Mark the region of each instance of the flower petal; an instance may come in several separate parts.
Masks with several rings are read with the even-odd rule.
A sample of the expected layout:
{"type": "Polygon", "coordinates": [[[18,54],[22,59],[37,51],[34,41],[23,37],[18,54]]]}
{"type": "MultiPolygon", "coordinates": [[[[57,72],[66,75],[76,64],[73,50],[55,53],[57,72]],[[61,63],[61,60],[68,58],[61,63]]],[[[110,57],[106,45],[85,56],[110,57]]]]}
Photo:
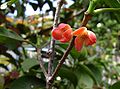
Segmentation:
{"type": "Polygon", "coordinates": [[[52,37],[56,40],[58,40],[62,42],[62,43],[69,42],[71,40],[72,36],[71,32],[72,34],[72,27],[71,29],[70,25],[62,23],[60,24],[58,24],[60,25],[56,28],[52,30],[52,37]]]}
{"type": "Polygon", "coordinates": [[[71,34],[72,30],[70,29],[66,30],[62,35],[62,39],[60,40],[62,43],[69,42],[71,40],[72,36],[71,34]]]}
{"type": "Polygon", "coordinates": [[[63,43],[69,42],[69,40],[68,39],[64,37],[65,38],[60,39],[59,41],[63,43]]]}
{"type": "Polygon", "coordinates": [[[78,35],[75,39],[75,47],[77,51],[80,51],[82,48],[84,42],[78,35]]]}
{"type": "Polygon", "coordinates": [[[84,34],[85,33],[87,33],[87,28],[85,27],[80,27],[80,28],[76,30],[72,33],[74,37],[75,36],[79,36],[78,35],[80,36],[84,34]]]}
{"type": "Polygon", "coordinates": [[[92,31],[88,31],[88,38],[86,38],[85,43],[86,46],[91,45],[95,43],[96,43],[96,36],[92,31]]]}
{"type": "Polygon", "coordinates": [[[71,26],[67,24],[61,23],[60,25],[59,23],[58,29],[62,31],[66,31],[67,29],[71,29],[71,26]]]}
{"type": "Polygon", "coordinates": [[[62,39],[62,32],[57,28],[56,28],[52,30],[52,36],[55,40],[59,40],[62,39]]]}
{"type": "Polygon", "coordinates": [[[72,31],[73,30],[69,29],[67,30],[63,33],[63,37],[68,38],[66,39],[71,39],[72,37],[72,33],[71,35],[72,31]]]}

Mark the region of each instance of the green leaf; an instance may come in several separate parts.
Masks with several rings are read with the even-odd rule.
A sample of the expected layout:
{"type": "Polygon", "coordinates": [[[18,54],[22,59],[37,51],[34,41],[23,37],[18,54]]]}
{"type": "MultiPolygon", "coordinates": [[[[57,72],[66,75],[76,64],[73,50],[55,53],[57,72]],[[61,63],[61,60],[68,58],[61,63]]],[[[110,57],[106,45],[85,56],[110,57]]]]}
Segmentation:
{"type": "Polygon", "coordinates": [[[23,41],[24,39],[19,36],[19,35],[14,32],[10,30],[5,29],[7,28],[1,27],[0,28],[0,39],[3,38],[7,38],[19,41],[23,41]]]}
{"type": "Polygon", "coordinates": [[[45,81],[42,80],[37,78],[34,76],[25,76],[18,78],[18,79],[13,81],[10,87],[10,89],[46,89],[44,88],[45,86],[45,81]]]}
{"type": "Polygon", "coordinates": [[[78,66],[77,73],[78,71],[78,76],[79,78],[79,74],[85,73],[86,74],[91,77],[91,79],[95,82],[93,83],[98,84],[97,80],[93,73],[87,66],[80,64],[78,66]]]}
{"type": "Polygon", "coordinates": [[[71,69],[71,68],[64,66],[59,70],[59,71],[58,75],[63,78],[65,78],[69,80],[70,80],[70,81],[74,86],[75,88],[78,82],[77,76],[75,74],[71,69]]]}
{"type": "Polygon", "coordinates": [[[120,87],[120,81],[119,81],[115,83],[109,88],[112,89],[119,89],[120,87]]]}
{"type": "Polygon", "coordinates": [[[3,55],[7,58],[0,58],[1,64],[0,66],[4,67],[7,71],[8,70],[7,67],[8,66],[5,66],[8,62],[12,64],[17,67],[18,67],[19,62],[18,64],[19,61],[14,58],[13,57],[11,54],[7,53],[3,53],[3,55]]]}
{"type": "Polygon", "coordinates": [[[38,1],[38,5],[40,9],[41,11],[43,7],[43,6],[45,3],[45,1],[41,0],[36,0],[38,1]]]}
{"type": "Polygon", "coordinates": [[[7,28],[1,27],[0,28],[0,43],[4,44],[6,46],[11,49],[13,49],[17,47],[18,46],[18,42],[23,41],[25,40],[22,38],[14,32],[6,29],[7,28]]]}
{"type": "Polygon", "coordinates": [[[23,16],[24,18],[25,12],[25,6],[20,2],[22,1],[18,0],[15,4],[17,12],[17,17],[23,16]]]}
{"type": "Polygon", "coordinates": [[[46,1],[51,9],[52,7],[53,9],[53,5],[52,1],[48,0],[49,1],[46,0],[46,1]]]}
{"type": "Polygon", "coordinates": [[[116,72],[120,75],[120,67],[119,63],[116,67],[115,65],[115,68],[114,68],[116,72]]]}
{"type": "Polygon", "coordinates": [[[0,75],[0,89],[3,89],[4,84],[5,80],[4,82],[4,77],[0,75]]]}
{"type": "Polygon", "coordinates": [[[1,67],[7,70],[8,70],[7,66],[3,65],[5,64],[0,64],[0,68],[1,67]]]}
{"type": "Polygon", "coordinates": [[[8,6],[10,6],[17,1],[19,0],[11,0],[7,2],[6,2],[1,5],[0,4],[0,9],[7,9],[8,6]]]}
{"type": "Polygon", "coordinates": [[[76,89],[92,89],[94,83],[91,77],[86,73],[82,72],[79,76],[79,81],[76,89]]]}
{"type": "Polygon", "coordinates": [[[86,60],[87,58],[87,50],[83,47],[81,51],[79,52],[74,48],[71,50],[70,55],[71,55],[73,59],[78,59],[80,61],[86,60]]]}
{"type": "Polygon", "coordinates": [[[39,63],[36,59],[25,59],[23,63],[22,62],[22,67],[24,71],[29,71],[29,69],[36,65],[40,64],[39,63]]]}
{"type": "MultiPolygon", "coordinates": [[[[75,48],[73,46],[73,49],[71,50],[69,55],[74,59],[78,59],[80,61],[85,60],[87,56],[87,52],[85,48],[83,46],[83,50],[82,48],[81,52],[77,52],[75,48]]],[[[60,47],[55,48],[57,49],[57,53],[58,51],[62,56],[64,52],[67,48],[68,44],[64,44],[58,43],[56,44],[60,47]]]]}
{"type": "Polygon", "coordinates": [[[19,0],[11,0],[8,2],[8,5],[12,6],[11,5],[18,1],[19,0]]]}
{"type": "Polygon", "coordinates": [[[33,3],[29,2],[29,3],[35,11],[37,10],[38,6],[38,4],[33,3]]]}
{"type": "Polygon", "coordinates": [[[94,76],[99,84],[101,83],[102,78],[102,74],[100,68],[99,69],[96,65],[92,64],[88,64],[87,67],[91,70],[94,75],[94,76]]]}
{"type": "Polygon", "coordinates": [[[8,62],[16,66],[17,68],[18,66],[17,62],[18,62],[16,59],[10,58],[11,59],[7,60],[8,62]]]}
{"type": "Polygon", "coordinates": [[[50,9],[46,10],[46,12],[52,11],[54,9],[53,4],[53,2],[49,0],[47,0],[44,2],[48,4],[50,9]]]}
{"type": "MultiPolygon", "coordinates": [[[[120,1],[116,0],[102,0],[106,3],[105,4],[112,8],[120,8],[120,1]]],[[[119,17],[120,12],[118,11],[119,12],[114,12],[114,14],[119,22],[120,22],[120,15],[119,17]]]]}

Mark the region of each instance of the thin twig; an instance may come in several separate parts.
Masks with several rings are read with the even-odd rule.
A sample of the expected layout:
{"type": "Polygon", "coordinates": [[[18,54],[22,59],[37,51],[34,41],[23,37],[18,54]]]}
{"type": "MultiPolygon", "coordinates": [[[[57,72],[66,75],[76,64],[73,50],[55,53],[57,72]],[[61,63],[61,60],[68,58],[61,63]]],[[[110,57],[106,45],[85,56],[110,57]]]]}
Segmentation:
{"type": "MultiPolygon", "coordinates": [[[[51,85],[49,81],[50,77],[51,77],[53,69],[53,62],[55,54],[55,40],[52,38],[51,37],[50,50],[49,48],[50,57],[48,65],[48,77],[46,87],[48,89],[50,89],[51,85]]],[[[64,0],[59,0],[57,4],[57,6],[55,16],[53,25],[53,29],[57,27],[58,23],[59,16],[60,12],[60,10],[64,2],[64,0]]]]}
{"type": "Polygon", "coordinates": [[[37,58],[39,62],[40,68],[41,68],[43,72],[45,77],[47,78],[47,72],[43,64],[43,60],[41,58],[41,48],[36,46],[35,44],[30,41],[28,41],[24,40],[24,42],[31,44],[34,48],[35,46],[35,48],[37,51],[37,58]]]}
{"type": "Polygon", "coordinates": [[[32,46],[36,48],[36,45],[30,41],[25,40],[22,42],[25,42],[32,45],[32,46]]]}
{"type": "Polygon", "coordinates": [[[84,15],[84,17],[80,26],[80,27],[85,26],[86,26],[86,25],[91,18],[93,16],[87,12],[85,12],[84,15]]]}
{"type": "Polygon", "coordinates": [[[85,8],[82,9],[74,15],[63,21],[63,22],[67,22],[72,20],[74,18],[78,16],[85,11],[85,8]]]}
{"type": "Polygon", "coordinates": [[[36,48],[37,52],[37,59],[39,60],[39,64],[41,68],[41,69],[43,72],[45,77],[47,78],[47,73],[43,63],[43,61],[41,57],[41,49],[40,48],[36,48]]]}
{"type": "Polygon", "coordinates": [[[51,84],[52,83],[59,70],[64,62],[70,51],[74,45],[74,41],[75,37],[74,36],[71,42],[66,50],[66,51],[59,62],[50,80],[51,84]]]}

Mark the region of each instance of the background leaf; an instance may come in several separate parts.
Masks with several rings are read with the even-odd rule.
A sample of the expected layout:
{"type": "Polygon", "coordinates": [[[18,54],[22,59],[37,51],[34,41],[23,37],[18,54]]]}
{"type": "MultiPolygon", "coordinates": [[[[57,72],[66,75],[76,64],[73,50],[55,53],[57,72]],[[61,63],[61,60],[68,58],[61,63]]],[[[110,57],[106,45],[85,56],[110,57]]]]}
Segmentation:
{"type": "MultiPolygon", "coordinates": [[[[106,3],[105,4],[112,8],[120,8],[120,1],[116,0],[102,0],[106,3]]],[[[119,17],[120,12],[119,11],[114,13],[113,13],[115,17],[116,15],[116,19],[118,20],[119,23],[120,21],[120,15],[119,17]]]]}
{"type": "Polygon", "coordinates": [[[92,89],[94,83],[91,77],[87,74],[83,72],[79,75],[79,81],[76,89],[92,89]]]}
{"type": "MultiPolygon", "coordinates": [[[[72,50],[71,50],[69,55],[75,60],[78,59],[80,61],[86,60],[87,58],[87,51],[83,46],[83,50],[82,48],[81,52],[77,52],[77,51],[73,46],[72,50]]],[[[63,55],[63,54],[66,49],[68,45],[69,44],[62,44],[58,42],[57,45],[60,47],[56,47],[57,50],[56,51],[62,55],[63,55]]]]}
{"type": "Polygon", "coordinates": [[[109,88],[112,89],[119,89],[120,87],[120,81],[119,81],[115,83],[109,88]]]}
{"type": "Polygon", "coordinates": [[[76,70],[78,78],[79,76],[79,75],[83,74],[83,76],[85,72],[86,76],[92,77],[90,78],[95,82],[93,83],[98,84],[98,82],[92,71],[85,65],[79,64],[76,70]]]}
{"type": "Polygon", "coordinates": [[[34,76],[24,76],[22,77],[21,77],[18,79],[14,81],[13,82],[10,87],[10,89],[44,89],[45,87],[45,82],[43,80],[39,79],[34,76]]]}
{"type": "Polygon", "coordinates": [[[4,68],[4,69],[8,70],[7,66],[3,65],[5,64],[0,64],[0,68],[4,68]]]}
{"type": "Polygon", "coordinates": [[[29,69],[36,65],[40,64],[39,63],[36,59],[25,59],[23,63],[22,62],[22,67],[24,71],[29,71],[29,69]]]}
{"type": "Polygon", "coordinates": [[[101,83],[102,79],[102,73],[100,69],[100,68],[93,64],[87,64],[87,67],[91,70],[94,75],[95,78],[99,84],[101,83]]]}
{"type": "Polygon", "coordinates": [[[38,6],[38,4],[32,3],[30,2],[29,4],[32,6],[35,11],[37,10],[38,6]]]}
{"type": "Polygon", "coordinates": [[[24,39],[14,32],[6,29],[7,28],[1,27],[0,28],[0,43],[1,43],[8,47],[8,48],[13,49],[17,47],[18,46],[20,41],[24,41],[24,39]]]}
{"type": "Polygon", "coordinates": [[[71,71],[69,67],[65,67],[63,64],[63,66],[59,71],[58,75],[62,78],[66,78],[66,79],[70,80],[70,81],[74,86],[75,88],[78,82],[77,76],[75,74],[72,70],[71,71]],[[71,78],[71,76],[72,76],[72,77],[71,78]]]}
{"type": "Polygon", "coordinates": [[[4,77],[0,75],[0,89],[3,89],[4,83],[5,83],[4,78],[4,77]]]}

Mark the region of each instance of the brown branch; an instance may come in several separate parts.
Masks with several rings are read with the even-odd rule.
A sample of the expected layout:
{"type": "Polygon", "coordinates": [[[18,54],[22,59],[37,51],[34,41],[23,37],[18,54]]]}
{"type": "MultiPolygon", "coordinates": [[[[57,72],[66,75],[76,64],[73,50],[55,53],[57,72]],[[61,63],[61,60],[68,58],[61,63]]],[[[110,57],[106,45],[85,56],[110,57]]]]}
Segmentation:
{"type": "Polygon", "coordinates": [[[74,18],[78,16],[85,11],[85,8],[82,9],[74,15],[63,21],[63,22],[67,22],[72,20],[74,18]]]}
{"type": "Polygon", "coordinates": [[[90,19],[91,19],[92,15],[86,12],[84,13],[84,17],[80,26],[80,27],[85,26],[86,26],[86,25],[90,19]]]}
{"type": "MultiPolygon", "coordinates": [[[[49,80],[52,84],[53,82],[55,77],[58,73],[58,71],[59,71],[61,67],[68,55],[74,45],[74,42],[75,38],[74,36],[68,47],[61,59],[58,64],[50,80],[49,80]]],[[[85,26],[86,26],[86,25],[91,18],[92,16],[86,12],[84,14],[84,19],[83,17],[82,23],[80,27],[85,26]]]]}
{"type": "Polygon", "coordinates": [[[36,45],[29,41],[24,40],[24,42],[31,44],[32,46],[36,48],[37,52],[37,58],[39,62],[40,67],[44,74],[45,78],[47,78],[47,74],[48,75],[43,63],[43,61],[41,57],[41,48],[36,46],[36,45]]]}
{"type": "Polygon", "coordinates": [[[70,51],[74,45],[74,41],[75,37],[74,36],[71,42],[66,50],[66,51],[59,62],[50,80],[48,80],[52,83],[54,80],[54,79],[58,72],[64,62],[70,51]]]}
{"type": "Polygon", "coordinates": [[[41,49],[40,48],[36,48],[37,52],[37,59],[39,60],[39,64],[41,68],[41,69],[43,72],[45,77],[47,78],[47,74],[48,75],[44,66],[43,61],[41,57],[41,49]]]}
{"type": "MultiPolygon", "coordinates": [[[[49,52],[50,53],[50,57],[48,65],[48,74],[46,82],[46,87],[47,89],[51,89],[51,82],[50,84],[49,80],[51,77],[53,69],[53,62],[55,54],[55,40],[52,38],[51,40],[49,52]]],[[[63,5],[64,1],[65,0],[59,0],[57,4],[57,6],[55,16],[53,25],[53,29],[57,27],[58,23],[59,16],[61,7],[63,5]]]]}

